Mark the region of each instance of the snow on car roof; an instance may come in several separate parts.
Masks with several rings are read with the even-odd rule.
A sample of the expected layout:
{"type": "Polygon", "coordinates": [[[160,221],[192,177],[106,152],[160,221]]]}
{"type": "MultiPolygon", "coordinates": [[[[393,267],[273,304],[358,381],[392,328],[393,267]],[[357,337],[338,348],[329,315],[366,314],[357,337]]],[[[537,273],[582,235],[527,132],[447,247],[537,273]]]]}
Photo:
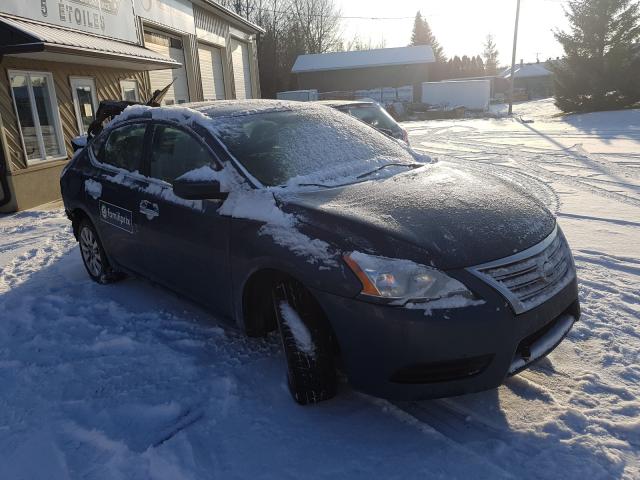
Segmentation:
{"type": "Polygon", "coordinates": [[[314,103],[327,106],[333,107],[337,107],[353,105],[375,105],[378,103],[373,100],[369,99],[362,99],[358,100],[322,100],[314,102],[314,103]]]}
{"type": "Polygon", "coordinates": [[[285,111],[299,109],[304,105],[300,102],[289,101],[283,100],[254,99],[250,100],[231,100],[207,102],[200,102],[181,105],[183,106],[198,111],[211,118],[228,116],[247,115],[257,113],[265,113],[275,111],[285,111]]]}
{"type": "Polygon", "coordinates": [[[227,117],[233,117],[263,113],[284,111],[329,109],[328,106],[321,105],[317,102],[302,102],[278,100],[253,99],[255,100],[235,100],[200,102],[195,102],[169,106],[153,107],[142,105],[135,105],[127,107],[123,112],[114,118],[113,122],[119,123],[132,118],[150,116],[155,119],[179,120],[183,121],[187,119],[201,124],[206,127],[210,120],[227,117]]]}

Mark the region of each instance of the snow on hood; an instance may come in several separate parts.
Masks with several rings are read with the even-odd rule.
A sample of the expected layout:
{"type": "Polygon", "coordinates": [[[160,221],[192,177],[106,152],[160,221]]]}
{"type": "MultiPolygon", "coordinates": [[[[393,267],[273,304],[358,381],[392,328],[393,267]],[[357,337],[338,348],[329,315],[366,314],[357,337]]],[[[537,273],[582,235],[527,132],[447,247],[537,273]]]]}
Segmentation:
{"type": "Polygon", "coordinates": [[[486,172],[464,170],[458,166],[442,162],[377,181],[359,183],[331,189],[320,189],[277,195],[284,209],[298,215],[316,227],[330,232],[339,229],[347,242],[359,238],[354,247],[380,255],[393,256],[398,247],[396,241],[419,248],[409,259],[424,262],[424,254],[432,266],[444,270],[462,268],[509,256],[537,244],[549,235],[555,226],[555,218],[540,202],[516,185],[486,172]]]}

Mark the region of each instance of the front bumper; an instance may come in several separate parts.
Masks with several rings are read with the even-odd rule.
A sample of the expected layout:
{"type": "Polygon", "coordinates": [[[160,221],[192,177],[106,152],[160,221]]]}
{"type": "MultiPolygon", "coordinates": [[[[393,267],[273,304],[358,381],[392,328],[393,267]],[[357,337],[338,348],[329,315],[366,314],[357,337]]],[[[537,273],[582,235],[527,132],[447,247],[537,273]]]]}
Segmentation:
{"type": "Polygon", "coordinates": [[[580,316],[576,279],[543,304],[523,314],[516,315],[505,299],[490,287],[467,272],[458,272],[457,278],[485,300],[485,304],[463,308],[434,310],[428,316],[422,311],[369,303],[361,300],[341,297],[318,291],[313,292],[327,314],[337,338],[344,367],[351,384],[357,389],[381,397],[399,399],[420,399],[459,395],[494,388],[500,385],[508,375],[517,373],[552,351],[568,333],[572,325],[580,316]]]}

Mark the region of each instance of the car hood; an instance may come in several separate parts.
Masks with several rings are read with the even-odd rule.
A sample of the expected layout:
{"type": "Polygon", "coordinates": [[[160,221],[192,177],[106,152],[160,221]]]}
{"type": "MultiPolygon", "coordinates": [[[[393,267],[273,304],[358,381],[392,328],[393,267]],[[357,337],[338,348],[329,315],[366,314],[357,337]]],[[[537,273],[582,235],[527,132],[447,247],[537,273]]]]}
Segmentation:
{"type": "Polygon", "coordinates": [[[440,162],[382,180],[369,181],[341,187],[276,195],[284,210],[295,213],[307,227],[344,250],[356,249],[394,258],[405,258],[443,269],[452,269],[480,264],[512,255],[538,243],[551,233],[555,225],[555,219],[542,203],[518,186],[487,172],[467,171],[446,162],[440,162]]]}

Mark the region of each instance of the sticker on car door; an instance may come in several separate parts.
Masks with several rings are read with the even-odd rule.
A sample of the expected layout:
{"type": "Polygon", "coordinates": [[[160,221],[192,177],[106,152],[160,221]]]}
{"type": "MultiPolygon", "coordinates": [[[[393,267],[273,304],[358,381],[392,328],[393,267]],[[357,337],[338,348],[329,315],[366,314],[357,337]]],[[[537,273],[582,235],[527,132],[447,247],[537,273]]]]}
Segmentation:
{"type": "Polygon", "coordinates": [[[133,233],[132,211],[117,206],[100,200],[99,203],[100,218],[104,222],[121,229],[129,233],[133,233]]]}

